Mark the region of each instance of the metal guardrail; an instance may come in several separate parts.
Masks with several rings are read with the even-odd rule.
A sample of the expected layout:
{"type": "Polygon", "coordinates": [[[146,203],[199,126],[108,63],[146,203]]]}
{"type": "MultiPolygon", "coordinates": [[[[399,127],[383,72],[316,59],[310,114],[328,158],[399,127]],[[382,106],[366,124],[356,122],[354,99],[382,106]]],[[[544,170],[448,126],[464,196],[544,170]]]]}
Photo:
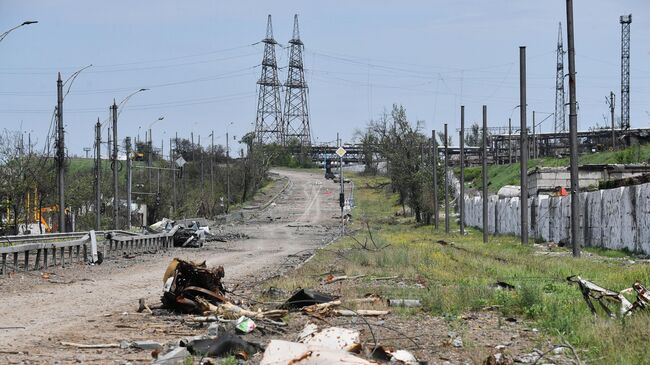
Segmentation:
{"type": "Polygon", "coordinates": [[[49,267],[48,258],[51,252],[52,260],[52,265],[57,266],[57,251],[60,250],[59,262],[61,266],[65,266],[65,252],[67,247],[69,260],[71,264],[75,258],[77,262],[81,260],[80,253],[83,247],[83,259],[87,261],[88,253],[88,244],[90,241],[90,235],[86,234],[80,239],[62,242],[42,243],[26,243],[12,246],[0,247],[0,253],[2,257],[1,268],[1,275],[7,275],[7,256],[13,254],[13,271],[30,271],[30,252],[35,251],[36,255],[35,261],[33,265],[33,270],[38,270],[49,267]],[[19,254],[23,254],[24,260],[22,267],[20,267],[19,258],[19,254]],[[75,250],[75,256],[73,260],[73,247],[75,250]]]}
{"type": "MultiPolygon", "coordinates": [[[[67,233],[47,235],[40,235],[32,238],[41,242],[23,242],[10,246],[0,247],[1,258],[0,275],[6,275],[8,271],[8,257],[13,256],[12,272],[31,270],[38,270],[59,265],[66,267],[66,249],[69,263],[82,261],[86,262],[96,249],[96,245],[91,246],[91,237],[95,234],[105,234],[106,232],[99,231],[94,233],[90,232],[84,232],[80,238],[68,241],[42,242],[71,237],[78,237],[80,233],[67,233]],[[36,254],[34,262],[30,263],[30,258],[32,253],[36,254]],[[52,262],[48,261],[51,255],[52,262]],[[23,259],[19,260],[21,254],[23,259]]],[[[106,259],[108,253],[123,252],[129,252],[133,253],[161,249],[166,249],[173,246],[173,236],[179,227],[175,226],[170,232],[150,235],[135,235],[131,232],[121,231],[111,231],[120,234],[111,236],[103,247],[103,254],[106,259]]]]}
{"type": "MultiPolygon", "coordinates": [[[[66,238],[80,238],[85,235],[89,234],[89,231],[82,231],[78,232],[56,233],[41,234],[29,235],[18,235],[0,236],[0,246],[7,245],[7,244],[12,245],[16,243],[47,241],[56,240],[66,238]]],[[[127,231],[119,230],[112,231],[111,229],[107,231],[95,231],[97,235],[103,235],[110,232],[114,232],[126,235],[137,235],[137,233],[127,231]]]]}
{"type": "Polygon", "coordinates": [[[180,227],[175,226],[168,232],[157,234],[132,236],[134,235],[112,236],[104,246],[104,258],[108,257],[108,254],[112,252],[118,252],[141,253],[147,251],[162,249],[167,249],[173,247],[173,236],[180,227]]]}

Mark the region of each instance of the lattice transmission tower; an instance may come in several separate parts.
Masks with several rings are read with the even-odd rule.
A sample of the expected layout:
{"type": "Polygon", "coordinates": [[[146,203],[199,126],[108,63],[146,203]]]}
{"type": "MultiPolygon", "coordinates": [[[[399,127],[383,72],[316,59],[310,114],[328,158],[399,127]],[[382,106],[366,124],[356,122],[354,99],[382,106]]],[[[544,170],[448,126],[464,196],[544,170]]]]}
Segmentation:
{"type": "Polygon", "coordinates": [[[620,100],[621,108],[621,129],[630,129],[630,108],[629,104],[630,78],[630,25],[632,21],[632,14],[627,15],[620,16],[620,21],[622,28],[621,51],[621,96],[620,100]]]}
{"type": "Polygon", "coordinates": [[[297,13],[294,17],[293,37],[289,42],[289,60],[287,78],[285,85],[284,124],[284,137],[287,144],[297,140],[301,146],[311,146],[311,139],[308,102],[308,89],[304,74],[303,59],[303,52],[304,44],[300,39],[298,19],[297,13]]]}
{"type": "Polygon", "coordinates": [[[262,69],[260,78],[257,82],[258,86],[258,100],[255,130],[256,141],[261,144],[284,144],[282,111],[280,93],[280,84],[278,76],[278,70],[275,52],[275,47],[277,43],[273,37],[272,24],[271,15],[268,15],[266,36],[262,41],[264,44],[264,54],[262,62],[262,69]]]}
{"type": "Polygon", "coordinates": [[[566,132],[566,124],[565,120],[566,110],[565,87],[564,80],[564,54],[562,38],[562,27],[560,22],[559,27],[557,49],[556,76],[555,112],[554,119],[554,133],[566,132]]]}

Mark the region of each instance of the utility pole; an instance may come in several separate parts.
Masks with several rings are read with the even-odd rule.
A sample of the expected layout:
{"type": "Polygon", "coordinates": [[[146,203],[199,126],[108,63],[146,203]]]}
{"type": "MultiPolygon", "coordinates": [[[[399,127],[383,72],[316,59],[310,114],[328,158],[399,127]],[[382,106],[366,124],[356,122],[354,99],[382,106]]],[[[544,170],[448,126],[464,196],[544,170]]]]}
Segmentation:
{"type": "Polygon", "coordinates": [[[533,132],[532,141],[533,144],[532,149],[532,155],[534,160],[536,157],[536,129],[535,112],[533,109],[532,114],[532,134],[533,132]]]}
{"type": "Polygon", "coordinates": [[[126,152],[126,161],[127,175],[126,177],[127,181],[126,185],[127,193],[127,229],[130,230],[132,225],[131,218],[132,193],[132,161],[131,138],[126,136],[125,140],[126,152]]]}
{"type": "Polygon", "coordinates": [[[111,133],[111,127],[108,127],[107,130],[107,159],[110,160],[111,160],[112,156],[112,150],[111,146],[112,142],[111,133]]]}
{"type": "MultiPolygon", "coordinates": [[[[341,231],[341,235],[343,235],[345,231],[344,224],[344,187],[344,182],[342,172],[343,158],[344,157],[340,156],[339,163],[339,174],[340,186],[339,203],[340,207],[341,231]]],[[[339,137],[339,133],[337,133],[337,143],[338,147],[342,147],[342,142],[339,137]]]]}
{"type": "Polygon", "coordinates": [[[521,223],[520,232],[522,244],[528,245],[528,210],[527,208],[528,194],[527,167],[528,163],[528,141],[526,117],[527,110],[526,99],[526,46],[520,46],[520,183],[520,212],[521,216],[520,223],[521,223]]]}
{"type": "Polygon", "coordinates": [[[204,161],[204,152],[201,148],[201,137],[199,134],[198,139],[198,146],[200,150],[200,173],[201,171],[200,179],[201,185],[200,189],[202,198],[204,195],[204,161]]]}
{"type": "Polygon", "coordinates": [[[172,153],[173,157],[172,159],[173,177],[173,210],[175,216],[177,212],[177,189],[176,178],[177,172],[176,167],[176,154],[178,138],[178,134],[176,131],[174,142],[174,149],[172,153]]]}
{"type": "Polygon", "coordinates": [[[488,243],[488,193],[487,182],[488,178],[487,163],[488,148],[487,141],[487,106],[483,104],[482,113],[483,118],[482,133],[482,211],[483,239],[483,243],[488,243]]]}
{"type": "Polygon", "coordinates": [[[465,234],[464,225],[464,200],[465,196],[464,183],[464,166],[465,162],[464,145],[464,131],[465,107],[461,105],[461,114],[459,138],[460,152],[460,192],[458,200],[458,204],[460,216],[460,220],[459,227],[461,236],[465,234]]]}
{"type": "Polygon", "coordinates": [[[57,86],[57,170],[59,213],[59,232],[66,232],[65,217],[65,146],[64,135],[63,112],[63,84],[60,73],[58,73],[57,86]]]}
{"type": "Polygon", "coordinates": [[[230,170],[229,143],[229,135],[227,131],[226,134],[226,155],[227,175],[227,197],[226,212],[229,212],[230,198],[230,170]]]}
{"type": "Polygon", "coordinates": [[[433,181],[433,185],[434,223],[435,229],[438,230],[439,228],[439,210],[438,187],[438,178],[437,174],[438,156],[438,152],[436,138],[436,134],[435,130],[432,130],[432,159],[433,181]]]}
{"type": "Polygon", "coordinates": [[[95,230],[101,230],[101,192],[100,188],[101,180],[101,124],[98,117],[97,125],[96,123],[95,128],[95,155],[96,153],[95,160],[95,230]]]}
{"type": "Polygon", "coordinates": [[[211,133],[211,142],[210,163],[210,174],[211,188],[211,192],[210,201],[214,201],[214,162],[215,158],[214,145],[214,130],[212,130],[211,133]]]}
{"type": "Polygon", "coordinates": [[[568,59],[569,67],[569,108],[570,112],[569,116],[570,142],[570,167],[571,189],[571,234],[572,252],[574,257],[579,257],[581,248],[579,238],[580,226],[579,228],[580,219],[578,163],[577,126],[576,78],[575,61],[574,29],[573,16],[573,0],[567,0],[566,4],[567,16],[568,59]]]}
{"type": "Polygon", "coordinates": [[[447,125],[445,122],[444,127],[444,139],[445,137],[444,146],[444,180],[445,186],[444,184],[445,204],[445,231],[448,235],[449,231],[449,185],[448,162],[448,136],[447,125]]]}
{"type": "Polygon", "coordinates": [[[509,160],[509,164],[512,164],[512,127],[511,118],[509,118],[508,125],[508,134],[509,132],[508,140],[508,146],[509,160]]]}
{"type": "Polygon", "coordinates": [[[615,121],[614,117],[615,107],[615,96],[613,92],[614,91],[610,91],[610,97],[608,102],[610,109],[610,114],[612,134],[612,149],[616,149],[615,134],[615,121]]]}
{"type": "Polygon", "coordinates": [[[153,149],[152,133],[152,129],[150,128],[149,127],[148,136],[149,138],[147,143],[148,147],[147,149],[148,151],[147,157],[148,177],[149,191],[151,191],[151,173],[153,149]]]}
{"type": "Polygon", "coordinates": [[[118,183],[119,171],[118,154],[117,131],[117,106],[114,99],[114,103],[111,107],[112,111],[112,128],[113,140],[112,161],[111,165],[113,172],[113,229],[119,229],[119,202],[118,183]]]}

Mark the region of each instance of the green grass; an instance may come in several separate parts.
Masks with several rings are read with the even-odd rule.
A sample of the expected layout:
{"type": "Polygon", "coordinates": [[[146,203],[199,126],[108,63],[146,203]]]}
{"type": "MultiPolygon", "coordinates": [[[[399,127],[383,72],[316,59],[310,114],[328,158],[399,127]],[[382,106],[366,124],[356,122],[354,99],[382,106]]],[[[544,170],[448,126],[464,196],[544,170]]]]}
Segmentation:
{"type": "MultiPolygon", "coordinates": [[[[377,252],[349,249],[357,246],[350,237],[345,237],[319,253],[293,276],[270,284],[290,290],[317,285],[322,273],[335,269],[348,275],[367,275],[357,286],[342,293],[343,297],[353,297],[372,292],[388,297],[416,298],[421,300],[427,313],[454,319],[466,311],[476,311],[495,305],[503,316],[514,316],[527,319],[558,342],[567,341],[578,348],[581,358],[591,364],[638,364],[650,362],[646,356],[647,343],[646,330],[650,324],[650,317],[644,313],[638,313],[623,320],[591,315],[577,286],[567,284],[566,277],[573,275],[579,275],[612,290],[620,290],[628,287],[637,280],[650,284],[650,269],[646,263],[629,264],[627,260],[615,258],[626,256],[615,251],[588,250],[596,255],[573,259],[564,248],[555,249],[566,255],[539,255],[539,249],[532,246],[522,246],[514,236],[490,237],[490,244],[482,244],[482,233],[470,228],[466,236],[436,232],[429,226],[416,225],[412,218],[394,216],[401,208],[396,205],[396,196],[380,183],[388,181],[383,178],[355,177],[355,195],[358,206],[353,213],[355,220],[351,228],[355,230],[357,239],[363,242],[367,234],[362,221],[369,222],[376,244],[389,246],[377,252]],[[419,289],[413,285],[403,287],[387,284],[379,286],[370,277],[387,276],[398,275],[407,283],[423,283],[427,289],[419,289]],[[504,281],[516,286],[514,291],[498,290],[491,285],[497,281],[504,281]],[[348,250],[343,260],[335,250],[348,250]],[[446,240],[447,245],[438,244],[437,240],[446,240]]],[[[399,312],[408,316],[413,310],[406,310],[399,312]]]]}
{"type": "MultiPolygon", "coordinates": [[[[579,159],[579,164],[627,164],[644,162],[650,160],[650,145],[644,145],[631,147],[618,151],[606,151],[581,155],[579,159]]],[[[520,181],[520,163],[514,163],[506,165],[493,165],[488,168],[488,190],[491,192],[496,192],[502,187],[506,185],[519,185],[520,181]]],[[[541,158],[539,159],[531,159],[528,163],[528,168],[532,169],[539,166],[546,167],[561,167],[569,165],[569,158],[541,158]]],[[[478,189],[481,187],[481,167],[467,167],[465,170],[465,179],[468,187],[478,189]]],[[[459,171],[457,167],[455,171],[457,175],[459,171]]]]}

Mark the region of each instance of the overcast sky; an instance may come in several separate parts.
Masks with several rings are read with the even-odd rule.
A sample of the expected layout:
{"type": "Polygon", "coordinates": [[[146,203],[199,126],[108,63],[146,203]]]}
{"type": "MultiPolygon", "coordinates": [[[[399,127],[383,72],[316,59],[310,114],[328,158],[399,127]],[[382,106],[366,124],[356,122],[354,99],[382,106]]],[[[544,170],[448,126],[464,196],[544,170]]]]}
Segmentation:
{"type": "MultiPolygon", "coordinates": [[[[519,45],[528,46],[528,109],[539,111],[538,121],[554,111],[556,46],[559,21],[565,26],[565,1],[514,0],[380,1],[376,0],[302,1],[163,1],[159,0],[68,1],[0,0],[0,32],[30,19],[38,22],[12,32],[0,45],[0,127],[32,133],[32,138],[42,145],[51,126],[53,108],[56,104],[56,75],[59,70],[64,80],[81,67],[94,64],[77,78],[64,102],[64,117],[69,154],[83,155],[83,148],[92,146],[94,122],[108,119],[110,104],[143,87],[151,90],[133,96],[120,114],[119,137],[144,135],[144,130],[161,115],[165,119],[155,124],[154,141],[165,140],[165,155],[170,137],[176,133],[188,139],[191,131],[205,146],[212,129],[218,143],[224,143],[226,129],[237,138],[253,128],[257,106],[256,86],[264,45],[256,43],[264,37],[267,13],[273,16],[274,38],[284,46],[291,37],[293,14],[299,14],[301,37],[304,43],[313,141],[333,141],[338,131],[348,141],[355,131],[396,103],[404,105],[411,121],[423,120],[427,129],[439,129],[447,122],[453,132],[458,127],[460,105],[466,105],[467,122],[480,121],[482,104],[488,105],[488,121],[491,126],[507,125],[508,117],[518,124],[518,112],[512,110],[519,102],[519,45]]],[[[631,38],[631,127],[650,127],[650,63],[650,3],[646,0],[574,0],[579,129],[605,123],[609,113],[605,98],[613,90],[617,97],[617,113],[619,117],[621,15],[632,13],[631,38]]],[[[287,50],[277,49],[279,66],[287,64],[287,50]]],[[[543,131],[553,130],[552,116],[540,125],[543,131]]],[[[287,77],[285,68],[280,70],[280,79],[287,77]]],[[[566,48],[566,28],[562,32],[566,48]]]]}

